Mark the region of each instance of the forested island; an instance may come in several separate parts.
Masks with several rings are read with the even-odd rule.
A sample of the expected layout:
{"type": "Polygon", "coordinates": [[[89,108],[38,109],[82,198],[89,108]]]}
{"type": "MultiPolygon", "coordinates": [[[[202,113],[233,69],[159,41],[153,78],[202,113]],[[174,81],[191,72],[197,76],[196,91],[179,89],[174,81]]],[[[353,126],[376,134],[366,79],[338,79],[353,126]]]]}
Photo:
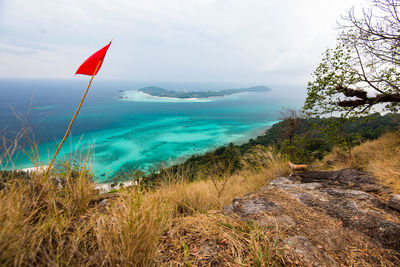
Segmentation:
{"type": "Polygon", "coordinates": [[[178,98],[182,99],[199,98],[220,97],[237,93],[248,92],[267,92],[272,90],[268,87],[262,86],[255,86],[247,88],[231,89],[222,90],[216,91],[187,91],[189,92],[171,90],[158,87],[155,86],[145,87],[137,90],[139,91],[148,94],[152,96],[161,97],[178,98]]]}

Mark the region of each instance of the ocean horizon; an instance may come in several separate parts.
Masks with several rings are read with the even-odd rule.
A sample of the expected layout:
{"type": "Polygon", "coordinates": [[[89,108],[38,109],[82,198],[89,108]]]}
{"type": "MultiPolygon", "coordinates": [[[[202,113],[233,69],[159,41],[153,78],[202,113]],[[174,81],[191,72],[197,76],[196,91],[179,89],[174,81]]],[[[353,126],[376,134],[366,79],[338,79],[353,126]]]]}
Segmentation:
{"type": "MultiPolygon", "coordinates": [[[[198,155],[230,143],[239,144],[257,136],[281,119],[281,113],[285,107],[299,108],[303,102],[303,96],[296,96],[290,93],[293,89],[288,86],[275,86],[265,85],[273,90],[269,92],[256,92],[242,93],[207,99],[193,99],[185,100],[149,97],[136,90],[148,86],[157,86],[168,89],[186,91],[218,90],[251,87],[259,84],[155,82],[121,81],[109,81],[95,79],[78,116],[71,130],[71,134],[56,159],[61,160],[73,154],[83,158],[89,151],[93,156],[90,162],[97,182],[109,181],[116,174],[134,169],[140,169],[146,171],[157,169],[162,165],[170,165],[181,161],[193,155],[198,155]]],[[[3,79],[0,83],[0,130],[2,135],[10,139],[24,126],[18,117],[30,125],[38,149],[35,158],[42,165],[48,164],[64,134],[89,81],[84,79],[66,80],[25,80],[3,79]]],[[[34,164],[26,153],[18,151],[15,155],[11,164],[5,169],[18,169],[30,167],[34,164]]]]}

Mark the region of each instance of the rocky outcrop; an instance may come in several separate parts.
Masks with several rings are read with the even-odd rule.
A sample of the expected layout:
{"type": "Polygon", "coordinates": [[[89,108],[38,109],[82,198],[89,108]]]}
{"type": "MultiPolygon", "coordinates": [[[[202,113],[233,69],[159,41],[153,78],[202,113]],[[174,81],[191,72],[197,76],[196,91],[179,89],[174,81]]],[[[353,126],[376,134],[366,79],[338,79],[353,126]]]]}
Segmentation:
{"type": "Polygon", "coordinates": [[[398,211],[400,211],[400,195],[392,195],[388,202],[389,207],[390,207],[398,211]]]}
{"type": "Polygon", "coordinates": [[[337,171],[313,171],[296,173],[288,177],[281,177],[272,181],[265,187],[258,191],[233,200],[232,204],[224,208],[225,213],[236,216],[248,221],[256,221],[258,225],[275,227],[282,236],[281,241],[286,243],[286,252],[300,258],[305,265],[324,266],[338,266],[342,264],[351,265],[351,250],[368,248],[375,252],[367,256],[365,261],[372,265],[382,264],[379,255],[384,254],[388,257],[388,263],[398,261],[396,254],[400,252],[400,223],[399,200],[398,195],[391,197],[389,203],[384,202],[390,192],[387,188],[375,183],[374,177],[366,173],[350,169],[344,169],[337,171]]]}

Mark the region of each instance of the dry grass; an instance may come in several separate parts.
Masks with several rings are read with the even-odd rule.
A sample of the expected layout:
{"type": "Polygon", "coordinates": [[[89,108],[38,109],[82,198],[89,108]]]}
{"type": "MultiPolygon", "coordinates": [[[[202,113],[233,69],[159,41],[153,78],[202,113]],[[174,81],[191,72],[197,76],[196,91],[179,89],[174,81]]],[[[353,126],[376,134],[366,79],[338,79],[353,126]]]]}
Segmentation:
{"type": "Polygon", "coordinates": [[[113,266],[127,264],[137,266],[149,265],[154,262],[154,258],[159,238],[169,217],[164,214],[167,210],[163,204],[153,201],[138,188],[133,188],[121,193],[111,206],[104,208],[94,204],[99,195],[91,181],[83,176],[73,178],[67,177],[63,186],[57,185],[45,180],[42,175],[35,175],[30,183],[13,182],[0,192],[0,265],[34,265],[67,266],[79,264],[113,266]]]}
{"type": "Polygon", "coordinates": [[[66,264],[73,262],[79,247],[86,244],[80,242],[84,241],[76,237],[81,235],[87,226],[79,223],[80,218],[90,211],[90,201],[96,194],[89,181],[85,181],[84,176],[74,181],[67,179],[66,186],[61,189],[44,179],[42,175],[35,174],[30,183],[24,183],[20,181],[13,182],[0,192],[0,219],[1,231],[0,235],[1,253],[1,262],[6,265],[35,264],[47,264],[51,265],[66,264]]]}
{"type": "Polygon", "coordinates": [[[336,149],[324,158],[324,162],[329,160],[334,162],[333,168],[336,169],[347,168],[351,167],[352,168],[361,169],[371,173],[376,177],[378,182],[389,187],[393,192],[399,194],[400,192],[400,132],[394,132],[392,133],[388,133],[373,141],[368,141],[356,147],[352,151],[352,157],[346,156],[336,149]]]}
{"type": "MultiPolygon", "coordinates": [[[[73,265],[98,266],[156,266],[160,265],[187,266],[202,264],[277,266],[296,262],[292,255],[285,253],[285,246],[282,242],[289,230],[282,232],[277,228],[261,227],[224,215],[219,212],[223,207],[231,203],[233,199],[257,190],[276,177],[289,174],[287,160],[270,148],[258,147],[244,156],[244,170],[233,175],[224,174],[193,182],[187,182],[185,169],[170,176],[164,185],[152,191],[143,191],[139,186],[121,190],[115,195],[101,195],[94,189],[94,185],[90,179],[90,171],[83,167],[76,169],[67,168],[62,172],[55,174],[62,180],[56,183],[51,179],[45,179],[41,174],[35,174],[30,181],[17,180],[8,182],[0,192],[0,264],[8,266],[19,265],[69,266],[73,265]],[[107,199],[105,205],[99,205],[100,199],[107,199]]],[[[322,220],[310,211],[304,216],[305,209],[286,198],[282,198],[281,203],[288,202],[287,209],[298,215],[298,220],[309,220],[303,224],[310,227],[300,229],[304,234],[313,233],[322,220]]],[[[340,257],[350,263],[352,258],[341,251],[340,257]]],[[[386,148],[391,151],[391,146],[387,143],[386,148]]],[[[86,158],[83,165],[90,161],[86,158]]],[[[334,223],[326,224],[335,227],[334,223]]],[[[353,262],[360,263],[359,259],[353,262]]],[[[282,197],[277,193],[277,198],[282,197]]]]}
{"type": "Polygon", "coordinates": [[[101,258],[101,265],[112,266],[126,265],[139,266],[150,266],[155,264],[155,255],[160,237],[162,233],[166,228],[169,218],[168,210],[164,203],[153,201],[149,196],[145,195],[137,188],[125,190],[108,210],[106,214],[98,213],[93,216],[95,221],[94,230],[98,246],[97,255],[92,264],[98,265],[101,258]]]}
{"type": "MultiPolygon", "coordinates": [[[[160,247],[160,237],[170,229],[175,220],[189,216],[197,216],[210,210],[218,210],[231,202],[234,197],[243,195],[263,186],[278,174],[284,175],[289,170],[285,169],[284,160],[270,151],[258,156],[259,160],[267,163],[258,162],[260,167],[248,169],[234,175],[188,183],[184,172],[178,172],[177,177],[171,177],[170,182],[151,192],[145,192],[138,187],[121,190],[113,200],[109,199],[107,205],[98,205],[99,199],[106,198],[98,193],[90,178],[92,173],[85,167],[90,161],[90,157],[82,158],[83,167],[74,168],[70,162],[55,170],[53,174],[57,179],[45,178],[41,173],[35,173],[28,182],[18,179],[9,181],[0,192],[0,265],[44,265],[59,266],[82,265],[111,266],[125,265],[140,266],[157,265],[157,254],[160,247]]],[[[247,241],[243,243],[238,235],[231,233],[225,233],[234,235],[229,240],[237,249],[233,258],[242,260],[240,255],[249,253],[247,241]]]]}
{"type": "Polygon", "coordinates": [[[269,229],[258,227],[250,223],[223,215],[219,213],[211,214],[198,214],[191,216],[178,218],[174,219],[170,230],[161,237],[160,248],[158,256],[160,265],[167,266],[232,266],[271,266],[280,265],[284,262],[283,255],[283,248],[278,246],[276,241],[276,237],[270,233],[269,229]]]}
{"type": "Polygon", "coordinates": [[[274,222],[261,219],[262,216],[269,216],[268,212],[259,215],[257,224],[249,218],[245,221],[238,218],[226,216],[219,212],[213,211],[172,218],[170,228],[161,236],[157,257],[161,266],[311,266],[310,262],[301,257],[298,253],[308,253],[307,249],[291,246],[288,241],[291,237],[298,236],[307,237],[320,251],[315,253],[320,260],[332,260],[344,266],[396,266],[400,263],[393,252],[374,245],[367,237],[344,227],[341,222],[327,215],[323,212],[306,206],[279,190],[265,190],[252,193],[258,197],[275,199],[283,209],[271,217],[288,216],[293,219],[295,225],[280,225],[278,220],[274,222]]]}
{"type": "MultiPolygon", "coordinates": [[[[181,181],[177,183],[166,184],[152,194],[156,200],[168,204],[175,214],[191,215],[197,212],[203,213],[212,210],[218,210],[232,202],[233,198],[241,196],[254,191],[264,186],[272,180],[279,176],[289,175],[289,170],[285,158],[281,157],[279,153],[270,148],[258,148],[251,152],[253,157],[252,167],[248,166],[242,171],[236,174],[232,175],[221,174],[221,178],[210,177],[209,179],[192,182],[188,182],[182,177],[175,177],[170,179],[173,181],[181,181]]],[[[185,172],[178,172],[179,175],[185,172]]]]}

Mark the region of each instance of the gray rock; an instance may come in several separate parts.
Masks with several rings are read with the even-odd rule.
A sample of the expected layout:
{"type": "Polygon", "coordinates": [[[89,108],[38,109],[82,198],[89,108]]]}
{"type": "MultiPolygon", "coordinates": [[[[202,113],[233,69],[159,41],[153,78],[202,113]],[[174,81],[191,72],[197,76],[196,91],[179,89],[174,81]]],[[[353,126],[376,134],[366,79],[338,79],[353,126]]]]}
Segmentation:
{"type": "Polygon", "coordinates": [[[360,187],[362,191],[369,192],[377,193],[381,192],[386,193],[390,193],[390,190],[388,188],[384,188],[383,186],[376,184],[360,184],[360,187]]]}
{"type": "Polygon", "coordinates": [[[283,230],[287,229],[298,234],[289,240],[294,245],[295,250],[307,258],[306,263],[311,265],[315,263],[319,266],[332,266],[336,264],[329,255],[318,251],[319,243],[312,235],[313,231],[308,232],[309,236],[305,234],[307,225],[311,225],[320,229],[319,233],[326,236],[320,236],[326,241],[327,251],[334,251],[341,250],[340,244],[347,241],[341,239],[344,231],[349,231],[353,234],[368,240],[370,247],[378,246],[386,249],[390,249],[400,252],[400,218],[394,219],[399,214],[387,207],[400,211],[400,195],[393,195],[387,205],[371,194],[365,191],[385,193],[384,187],[375,183],[374,177],[367,173],[349,169],[329,172],[319,172],[313,171],[293,174],[289,177],[281,177],[274,180],[267,186],[256,192],[249,194],[242,198],[235,198],[231,205],[225,207],[225,213],[235,214],[245,220],[251,219],[264,226],[277,226],[283,230]],[[319,226],[310,223],[307,213],[310,209],[319,214],[316,220],[328,220],[323,217],[338,223],[338,228],[329,228],[325,229],[323,223],[319,226]],[[299,204],[293,204],[295,200],[299,204]]]}
{"type": "Polygon", "coordinates": [[[279,228],[287,228],[296,226],[297,224],[290,216],[286,215],[268,215],[264,214],[266,215],[261,216],[258,218],[257,218],[259,225],[264,226],[271,226],[279,228]]]}
{"type": "Polygon", "coordinates": [[[299,172],[294,174],[294,177],[298,179],[303,183],[317,182],[321,182],[334,184],[351,185],[371,184],[375,184],[375,178],[369,174],[359,171],[352,169],[343,169],[336,171],[317,171],[299,172]]]}
{"type": "Polygon", "coordinates": [[[335,188],[329,188],[325,190],[324,191],[333,196],[338,197],[354,198],[359,200],[371,202],[377,201],[377,199],[375,197],[368,193],[358,190],[347,189],[335,188]]]}
{"type": "Polygon", "coordinates": [[[324,186],[323,185],[319,183],[313,182],[313,183],[295,184],[282,185],[282,187],[287,188],[297,189],[310,190],[315,190],[320,188],[324,186]]]}
{"type": "Polygon", "coordinates": [[[294,236],[286,240],[289,249],[292,249],[297,254],[301,257],[304,264],[310,266],[337,266],[337,263],[330,257],[325,253],[319,249],[313,246],[312,242],[306,238],[302,236],[294,236]]]}
{"type": "Polygon", "coordinates": [[[400,211],[400,195],[398,194],[394,195],[392,195],[389,200],[388,202],[388,206],[398,211],[400,211]]]}
{"type": "Polygon", "coordinates": [[[279,210],[279,206],[275,203],[266,199],[261,198],[257,198],[245,199],[235,198],[232,203],[232,204],[227,207],[223,208],[226,213],[233,212],[242,217],[245,217],[255,215],[261,212],[275,211],[279,210]]]}
{"type": "Polygon", "coordinates": [[[285,177],[280,177],[270,182],[269,185],[275,185],[290,184],[294,184],[292,183],[294,182],[289,179],[285,177]]]}

